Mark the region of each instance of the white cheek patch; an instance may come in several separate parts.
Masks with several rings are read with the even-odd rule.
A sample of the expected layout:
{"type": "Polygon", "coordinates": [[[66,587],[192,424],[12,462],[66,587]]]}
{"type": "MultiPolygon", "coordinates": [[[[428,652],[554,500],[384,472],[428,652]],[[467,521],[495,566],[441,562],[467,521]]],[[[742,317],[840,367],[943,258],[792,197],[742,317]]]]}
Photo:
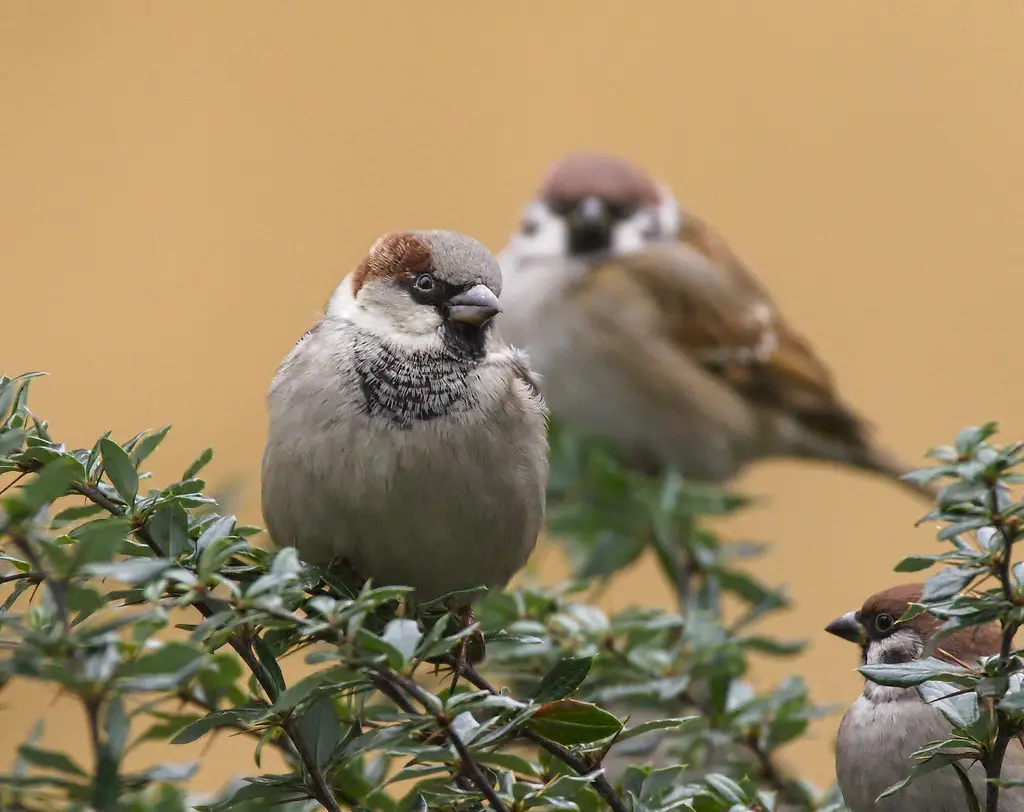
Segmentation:
{"type": "MultiPolygon", "coordinates": [[[[919,658],[923,651],[923,644],[918,634],[910,629],[899,629],[887,637],[869,643],[866,653],[866,665],[890,664],[908,662],[919,658]]],[[[865,680],[864,696],[878,702],[917,698],[916,688],[901,688],[882,686],[869,680],[865,680]]]]}
{"type": "Polygon", "coordinates": [[[527,206],[524,210],[519,227],[502,253],[513,259],[513,264],[527,263],[531,261],[568,256],[568,233],[564,220],[552,214],[546,205],[535,201],[527,206]]]}
{"type": "Polygon", "coordinates": [[[666,184],[658,182],[661,201],[656,209],[658,228],[662,239],[673,238],[679,233],[683,220],[683,215],[671,190],[666,184]]]}
{"type": "Polygon", "coordinates": [[[440,330],[443,324],[443,318],[433,307],[416,303],[402,291],[388,290],[377,290],[364,285],[359,297],[343,301],[336,293],[331,302],[332,307],[337,302],[339,306],[336,312],[329,307],[328,315],[346,319],[366,332],[398,345],[413,349],[426,349],[437,346],[441,343],[440,330]]]}

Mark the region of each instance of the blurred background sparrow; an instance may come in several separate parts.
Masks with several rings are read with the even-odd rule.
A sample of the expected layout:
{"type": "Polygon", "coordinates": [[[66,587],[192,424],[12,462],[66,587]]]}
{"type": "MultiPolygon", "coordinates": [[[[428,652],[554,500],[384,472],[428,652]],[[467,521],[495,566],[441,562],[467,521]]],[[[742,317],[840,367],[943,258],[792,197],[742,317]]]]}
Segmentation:
{"type": "Polygon", "coordinates": [[[900,478],[909,468],[876,443],[869,424],[840,397],[828,368],[805,339],[788,324],[765,289],[716,231],[681,207],[668,188],[622,157],[574,153],[556,162],[523,213],[518,227],[499,257],[505,279],[504,310],[498,326],[508,341],[528,349],[554,417],[572,428],[616,441],[642,468],[668,462],[687,477],[718,482],[732,478],[748,463],[771,457],[794,457],[829,461],[879,474],[931,500],[934,491],[900,478]]]}
{"type": "MultiPolygon", "coordinates": [[[[932,695],[926,703],[916,687],[902,688],[883,686],[865,679],[863,693],[853,702],[840,724],[836,747],[837,779],[850,812],[961,812],[969,807],[958,775],[949,765],[915,779],[903,790],[876,803],[877,796],[907,776],[914,763],[913,753],[926,745],[949,738],[950,724],[934,702],[944,694],[932,695]]],[[[826,631],[860,646],[862,663],[870,665],[905,663],[921,657],[941,622],[927,611],[900,622],[909,605],[921,599],[923,584],[904,584],[880,591],[866,599],[862,607],[838,617],[826,627],[826,631]]],[[[928,655],[958,665],[975,666],[979,658],[999,653],[1000,627],[994,622],[984,626],[965,628],[943,638],[928,655]]],[[[1012,740],[1004,758],[1002,777],[1010,782],[1024,780],[1024,751],[1019,740],[1012,740]]],[[[999,810],[1005,812],[1024,810],[1024,786],[1005,787],[1000,791],[999,810]]],[[[967,770],[978,797],[985,804],[985,772],[976,762],[967,770]]]]}

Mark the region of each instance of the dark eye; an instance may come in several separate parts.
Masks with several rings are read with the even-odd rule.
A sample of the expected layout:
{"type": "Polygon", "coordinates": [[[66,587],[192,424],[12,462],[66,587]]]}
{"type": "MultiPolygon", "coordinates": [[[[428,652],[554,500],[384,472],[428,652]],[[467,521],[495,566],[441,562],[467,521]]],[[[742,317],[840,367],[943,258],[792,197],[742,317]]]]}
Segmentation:
{"type": "Polygon", "coordinates": [[[414,285],[417,290],[421,292],[429,292],[433,290],[435,285],[434,277],[429,273],[421,273],[415,278],[414,285]]]}
{"type": "Polygon", "coordinates": [[[888,613],[879,613],[875,618],[874,623],[875,629],[880,633],[887,632],[895,624],[893,619],[888,613]]]}
{"type": "Polygon", "coordinates": [[[558,216],[567,216],[576,207],[577,201],[569,199],[554,199],[548,201],[548,209],[558,216]]]}
{"type": "Polygon", "coordinates": [[[539,223],[534,220],[524,220],[520,225],[520,230],[523,235],[527,236],[531,236],[537,233],[540,227],[539,223]]]}

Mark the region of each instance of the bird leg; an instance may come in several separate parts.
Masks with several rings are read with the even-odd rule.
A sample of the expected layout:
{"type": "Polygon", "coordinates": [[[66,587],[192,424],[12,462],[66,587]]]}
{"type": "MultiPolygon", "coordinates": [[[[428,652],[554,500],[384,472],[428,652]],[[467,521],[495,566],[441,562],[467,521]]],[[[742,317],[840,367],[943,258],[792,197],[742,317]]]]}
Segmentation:
{"type": "Polygon", "coordinates": [[[343,585],[353,591],[353,596],[357,595],[362,587],[366,582],[366,578],[360,573],[346,556],[341,555],[337,555],[328,563],[328,572],[332,572],[337,573],[343,585]]]}
{"type": "MultiPolygon", "coordinates": [[[[473,634],[467,635],[460,640],[456,651],[453,672],[453,677],[448,697],[454,696],[457,684],[467,662],[478,662],[483,659],[484,649],[484,642],[481,630],[476,630],[473,634]],[[476,656],[475,657],[470,653],[471,647],[476,656]]],[[[449,611],[457,621],[457,632],[465,630],[475,622],[475,617],[472,606],[468,604],[449,606],[449,611]]]]}

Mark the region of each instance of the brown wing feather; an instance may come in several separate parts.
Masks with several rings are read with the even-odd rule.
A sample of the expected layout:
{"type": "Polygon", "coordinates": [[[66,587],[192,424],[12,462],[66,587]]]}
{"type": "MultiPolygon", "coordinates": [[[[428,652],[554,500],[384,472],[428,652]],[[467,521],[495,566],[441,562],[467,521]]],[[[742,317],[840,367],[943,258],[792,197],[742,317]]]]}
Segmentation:
{"type": "Polygon", "coordinates": [[[829,370],[815,354],[806,340],[788,325],[766,291],[720,236],[699,220],[688,218],[677,243],[659,246],[616,259],[625,271],[640,278],[657,302],[664,319],[661,329],[692,359],[742,393],[751,402],[790,413],[814,431],[857,446],[867,443],[867,425],[838,398],[829,370]]]}

